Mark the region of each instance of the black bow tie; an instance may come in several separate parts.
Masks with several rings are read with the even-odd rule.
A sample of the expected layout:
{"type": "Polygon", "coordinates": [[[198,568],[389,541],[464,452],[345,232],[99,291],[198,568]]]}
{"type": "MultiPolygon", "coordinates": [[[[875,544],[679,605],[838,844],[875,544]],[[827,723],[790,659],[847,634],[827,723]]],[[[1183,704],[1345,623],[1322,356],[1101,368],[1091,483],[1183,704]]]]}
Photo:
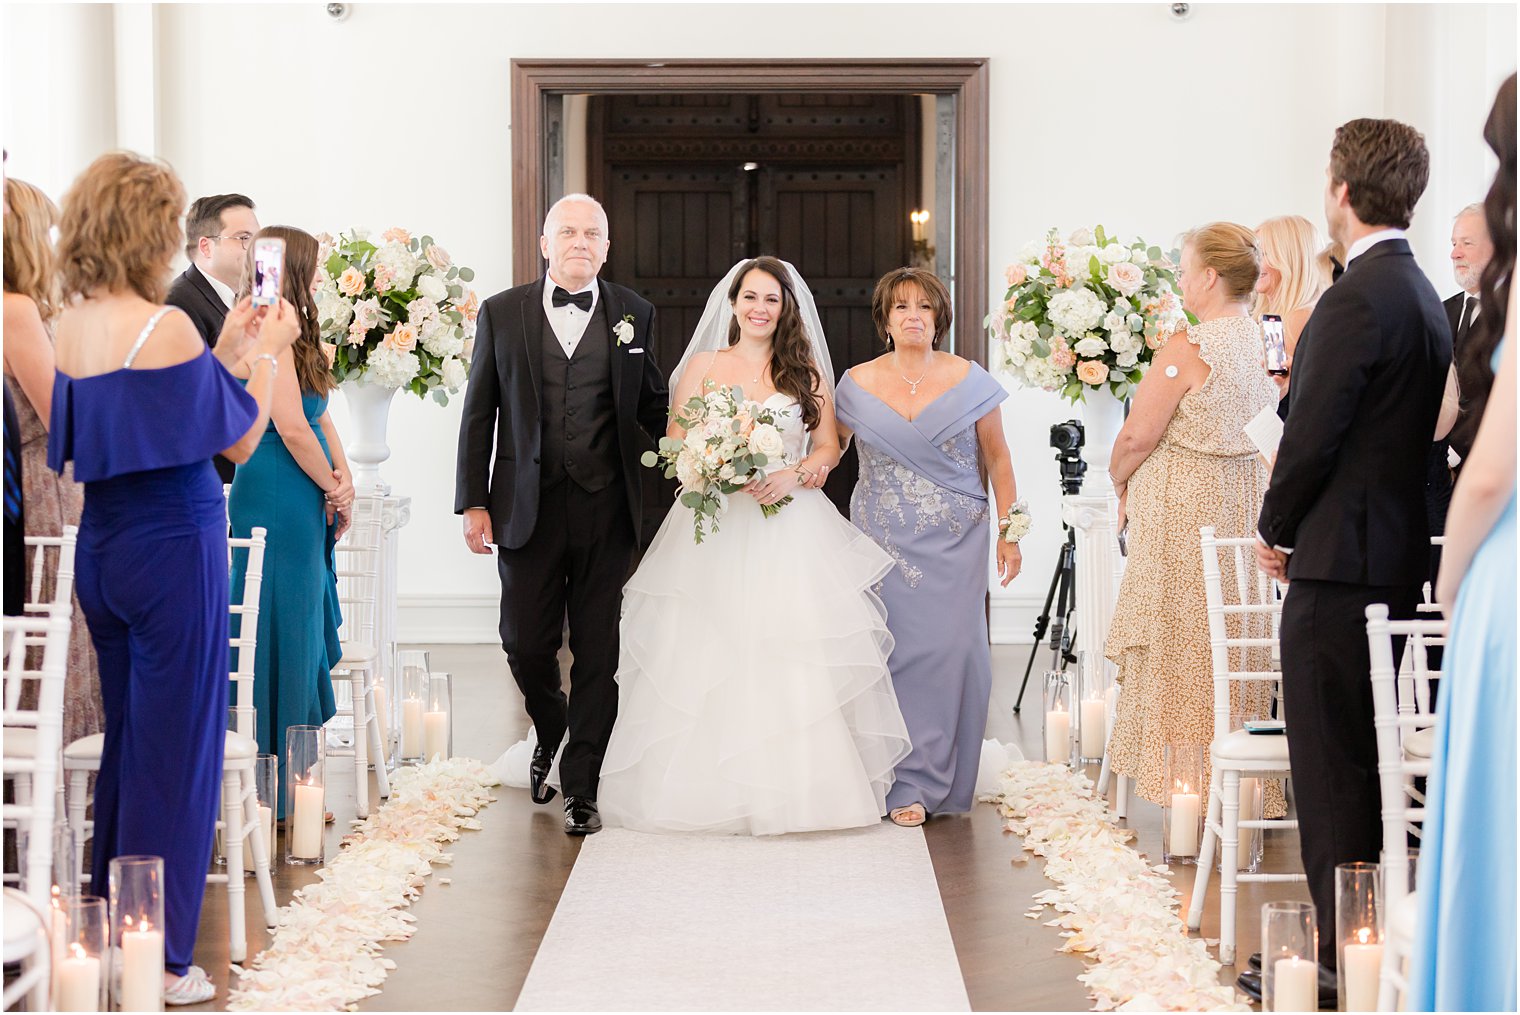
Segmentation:
{"type": "Polygon", "coordinates": [[[552,295],[552,306],[558,308],[570,304],[574,305],[584,312],[590,313],[593,303],[593,293],[590,289],[572,294],[560,286],[556,286],[552,295]]]}

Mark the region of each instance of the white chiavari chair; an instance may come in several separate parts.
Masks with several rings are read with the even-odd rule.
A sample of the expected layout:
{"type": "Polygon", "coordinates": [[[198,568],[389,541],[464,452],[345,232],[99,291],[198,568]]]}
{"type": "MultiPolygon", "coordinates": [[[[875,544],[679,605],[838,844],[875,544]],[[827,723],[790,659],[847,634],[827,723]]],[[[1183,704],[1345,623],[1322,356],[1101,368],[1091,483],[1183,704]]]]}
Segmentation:
{"type": "Polygon", "coordinates": [[[383,798],[390,796],[384,744],[374,704],[374,687],[378,674],[379,648],[378,621],[382,498],[363,494],[354,498],[352,524],[334,551],[343,624],[340,633],[342,656],[333,669],[338,710],[335,716],[350,716],[354,728],[349,745],[328,748],[328,757],[353,757],[357,816],[369,816],[369,766],[373,761],[378,793],[383,798]]]}
{"type": "Polygon", "coordinates": [[[1385,937],[1378,998],[1379,1011],[1396,1011],[1399,997],[1407,989],[1405,964],[1413,945],[1417,896],[1410,889],[1410,837],[1419,838],[1425,815],[1424,796],[1415,783],[1430,774],[1435,715],[1410,706],[1421,678],[1440,675],[1428,667],[1427,651],[1431,645],[1444,642],[1448,628],[1445,619],[1390,621],[1387,605],[1373,604],[1366,611],[1383,827],[1382,884],[1385,937]],[[1393,638],[1405,637],[1405,657],[1416,677],[1409,681],[1394,668],[1393,638]]]}
{"type": "Polygon", "coordinates": [[[1255,537],[1218,539],[1212,526],[1200,529],[1213,676],[1214,738],[1210,746],[1212,770],[1208,809],[1187,922],[1188,929],[1197,930],[1201,924],[1206,893],[1213,870],[1215,847],[1220,847],[1220,961],[1229,965],[1235,958],[1237,885],[1242,882],[1305,882],[1304,873],[1240,872],[1238,847],[1241,829],[1297,829],[1294,819],[1239,818],[1241,777],[1286,779],[1291,773],[1286,735],[1259,735],[1232,729],[1230,685],[1236,682],[1281,680],[1278,669],[1249,669],[1252,658],[1270,659],[1277,637],[1282,604],[1270,580],[1255,565],[1255,537]],[[1235,602],[1225,604],[1221,555],[1230,554],[1235,580],[1235,602]],[[1252,635],[1252,628],[1262,629],[1262,635],[1252,635]]]}

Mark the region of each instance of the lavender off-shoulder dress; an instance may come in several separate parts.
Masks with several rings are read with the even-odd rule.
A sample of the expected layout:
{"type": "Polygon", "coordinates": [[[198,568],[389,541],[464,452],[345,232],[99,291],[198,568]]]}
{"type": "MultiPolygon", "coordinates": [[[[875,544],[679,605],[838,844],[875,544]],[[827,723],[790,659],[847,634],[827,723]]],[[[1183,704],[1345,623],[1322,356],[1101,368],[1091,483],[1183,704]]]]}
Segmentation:
{"type": "Polygon", "coordinates": [[[984,602],[987,584],[991,512],[980,472],[976,422],[1008,396],[1002,385],[974,363],[965,378],[926,407],[913,421],[904,418],[845,375],[836,392],[838,419],[855,433],[861,472],[851,500],[851,521],[890,554],[896,564],[878,586],[895,644],[888,665],[913,748],[908,758],[899,763],[887,803],[892,809],[921,802],[929,813],[968,812],[972,803],[990,696],[991,666],[984,602]]]}

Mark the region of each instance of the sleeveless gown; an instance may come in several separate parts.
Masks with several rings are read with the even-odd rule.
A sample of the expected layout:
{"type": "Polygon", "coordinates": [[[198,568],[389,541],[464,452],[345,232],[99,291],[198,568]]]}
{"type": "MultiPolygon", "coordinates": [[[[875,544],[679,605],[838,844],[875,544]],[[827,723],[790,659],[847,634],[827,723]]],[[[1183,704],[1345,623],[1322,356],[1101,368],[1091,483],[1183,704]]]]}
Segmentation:
{"type": "MultiPolygon", "coordinates": [[[[790,503],[769,519],[749,494],[731,494],[718,532],[694,543],[691,509],[674,504],[625,591],[620,630],[619,713],[601,772],[599,807],[605,824],[652,832],[695,832],[762,835],[874,825],[881,820],[895,765],[909,753],[908,735],[886,667],[892,644],[882,603],[870,589],[892,567],[892,559],[840,515],[820,490],[797,488],[790,503]]],[[[777,394],[765,403],[779,410],[788,464],[801,460],[808,438],[797,403],[777,394]]]]}
{"type": "Polygon", "coordinates": [[[980,464],[976,422],[1009,396],[1004,388],[981,367],[973,363],[965,378],[925,407],[910,422],[855,383],[847,372],[836,391],[838,418],[855,432],[860,464],[860,476],[851,498],[851,519],[891,556],[894,565],[875,586],[887,607],[894,644],[890,664],[893,685],[903,705],[914,751],[900,766],[887,802],[890,809],[921,803],[930,814],[967,812],[972,808],[990,698],[991,662],[985,607],[992,522],[980,464]]]}
{"type": "Polygon", "coordinates": [[[1513,490],[1507,505],[1477,551],[1456,597],[1445,655],[1416,884],[1418,912],[1411,971],[1410,1011],[1516,1011],[1516,706],[1516,498],[1513,490]]]}
{"type": "Polygon", "coordinates": [[[54,381],[48,464],[58,473],[69,460],[86,493],[76,557],[76,587],[98,658],[106,727],[96,788],[92,862],[93,892],[105,892],[110,859],[123,855],[157,855],[164,859],[166,969],[183,975],[192,961],[220,797],[229,681],[227,531],[225,500],[211,457],[244,435],[257,418],[257,405],[207,349],[190,361],[158,369],[129,369],[133,358],[166,309],[150,319],[122,370],[75,379],[59,370],[54,381]]]}
{"type": "MultiPolygon", "coordinates": [[[[259,751],[277,755],[284,780],[285,730],[292,725],[323,725],[336,712],[331,672],[342,652],[338,634],[341,620],[336,588],[333,529],[326,524],[323,491],[302,471],[271,422],[250,460],[237,466],[227,505],[233,536],[246,539],[256,525],[268,529],[261,587],[254,688],[259,751]]],[[[303,414],[331,464],[331,456],[319,422],[329,403],[326,395],[302,393],[303,414]]],[[[232,604],[241,604],[248,552],[240,549],[233,554],[230,594],[232,604]]],[[[240,617],[231,622],[236,638],[240,617]]],[[[279,804],[283,818],[284,793],[279,804]]]]}

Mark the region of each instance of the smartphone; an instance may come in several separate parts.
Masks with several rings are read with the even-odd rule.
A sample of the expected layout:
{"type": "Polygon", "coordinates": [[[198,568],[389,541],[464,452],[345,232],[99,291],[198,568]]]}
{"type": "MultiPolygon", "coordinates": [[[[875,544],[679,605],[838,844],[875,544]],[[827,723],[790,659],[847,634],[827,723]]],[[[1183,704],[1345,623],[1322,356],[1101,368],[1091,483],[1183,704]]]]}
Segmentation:
{"type": "Polygon", "coordinates": [[[1277,376],[1286,376],[1288,372],[1284,330],[1280,315],[1263,315],[1262,326],[1266,367],[1269,374],[1277,376]]]}
{"type": "Polygon", "coordinates": [[[254,240],[253,257],[253,276],[251,288],[252,304],[256,306],[276,306],[281,298],[281,289],[285,243],[283,239],[272,237],[261,237],[254,240]]]}
{"type": "Polygon", "coordinates": [[[1285,720],[1245,720],[1242,727],[1250,734],[1266,735],[1285,734],[1285,720]]]}

